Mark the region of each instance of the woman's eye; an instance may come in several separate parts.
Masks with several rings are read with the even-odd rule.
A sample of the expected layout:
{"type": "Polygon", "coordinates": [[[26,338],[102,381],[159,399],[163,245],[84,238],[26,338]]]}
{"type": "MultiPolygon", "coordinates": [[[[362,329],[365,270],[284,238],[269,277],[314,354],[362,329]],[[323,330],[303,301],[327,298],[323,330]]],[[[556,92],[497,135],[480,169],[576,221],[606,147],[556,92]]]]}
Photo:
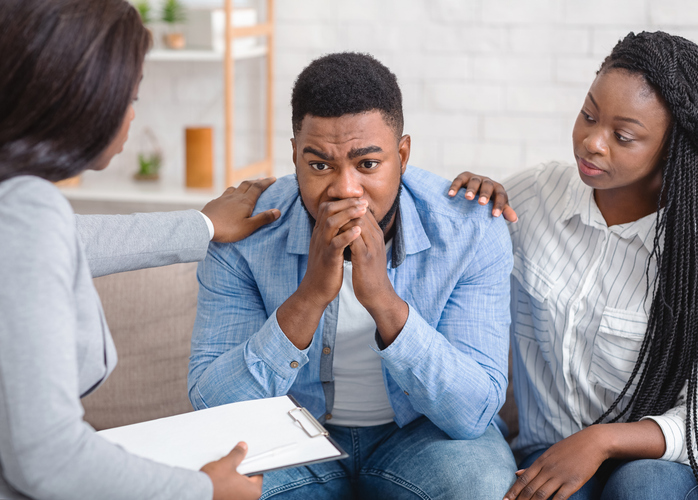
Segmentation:
{"type": "Polygon", "coordinates": [[[594,122],[595,120],[587,113],[582,110],[580,112],[586,121],[590,122],[594,122]]]}
{"type": "Polygon", "coordinates": [[[628,143],[633,141],[632,139],[625,136],[617,132],[616,131],[615,135],[619,142],[628,143]]]}
{"type": "Polygon", "coordinates": [[[323,163],[312,163],[310,164],[311,168],[312,168],[317,171],[323,171],[329,168],[329,167],[327,164],[323,163]]]}
{"type": "Polygon", "coordinates": [[[379,161],[367,160],[363,162],[362,162],[361,166],[364,168],[368,169],[372,169],[378,166],[379,161]]]}

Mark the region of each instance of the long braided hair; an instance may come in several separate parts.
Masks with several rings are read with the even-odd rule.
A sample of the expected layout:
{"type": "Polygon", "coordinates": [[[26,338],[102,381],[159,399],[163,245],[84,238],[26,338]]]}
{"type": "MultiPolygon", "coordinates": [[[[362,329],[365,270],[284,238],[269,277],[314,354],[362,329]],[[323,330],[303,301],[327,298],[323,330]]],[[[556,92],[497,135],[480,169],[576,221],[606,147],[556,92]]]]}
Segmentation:
{"type": "Polygon", "coordinates": [[[610,422],[618,421],[627,414],[627,421],[636,421],[647,415],[661,415],[674,406],[683,388],[687,383],[686,411],[686,441],[689,460],[694,475],[698,480],[698,463],[693,448],[698,423],[696,395],[698,376],[698,135],[698,45],[683,38],[662,32],[631,34],[618,43],[603,63],[599,72],[619,68],[641,75],[664,101],[672,117],[666,145],[666,155],[661,192],[657,202],[658,213],[653,247],[646,271],[648,291],[654,290],[646,333],[632,374],[618,398],[595,423],[600,423],[612,413],[626,394],[637,377],[638,383],[626,406],[610,422]],[[649,276],[652,257],[656,258],[657,272],[656,279],[649,276]]]}

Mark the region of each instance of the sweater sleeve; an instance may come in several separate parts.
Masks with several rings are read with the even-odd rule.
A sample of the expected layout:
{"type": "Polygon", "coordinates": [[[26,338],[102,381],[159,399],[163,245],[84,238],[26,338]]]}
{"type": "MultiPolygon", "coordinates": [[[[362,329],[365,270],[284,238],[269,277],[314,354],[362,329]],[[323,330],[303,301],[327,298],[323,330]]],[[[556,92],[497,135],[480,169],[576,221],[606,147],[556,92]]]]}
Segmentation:
{"type": "Polygon", "coordinates": [[[178,263],[200,261],[205,257],[210,239],[209,229],[202,214],[195,210],[134,214],[128,215],[75,215],[76,225],[80,239],[83,243],[92,275],[96,277],[114,273],[178,263]]]}
{"type": "Polygon", "coordinates": [[[77,341],[78,310],[74,291],[79,245],[72,211],[67,202],[53,186],[37,178],[15,183],[13,188],[0,196],[0,360],[0,480],[26,496],[38,499],[98,498],[107,500],[144,498],[155,499],[211,499],[213,491],[209,478],[201,472],[173,468],[131,455],[121,448],[104,440],[82,419],[83,411],[79,396],[79,353],[77,341]]]}

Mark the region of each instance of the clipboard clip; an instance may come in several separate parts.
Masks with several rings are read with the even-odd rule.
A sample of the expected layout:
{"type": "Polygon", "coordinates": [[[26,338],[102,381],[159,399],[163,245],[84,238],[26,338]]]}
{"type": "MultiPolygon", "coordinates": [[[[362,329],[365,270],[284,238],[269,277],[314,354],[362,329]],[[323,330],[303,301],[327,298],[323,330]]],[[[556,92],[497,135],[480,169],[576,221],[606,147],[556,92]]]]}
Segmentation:
{"type": "Polygon", "coordinates": [[[289,416],[296,422],[297,422],[310,438],[313,438],[321,436],[329,437],[329,432],[323,427],[307,409],[303,407],[297,407],[288,411],[289,416]],[[299,418],[296,412],[300,412],[304,419],[299,418]],[[313,427],[309,430],[309,425],[313,427]],[[308,424],[303,422],[310,422],[308,424]]]}

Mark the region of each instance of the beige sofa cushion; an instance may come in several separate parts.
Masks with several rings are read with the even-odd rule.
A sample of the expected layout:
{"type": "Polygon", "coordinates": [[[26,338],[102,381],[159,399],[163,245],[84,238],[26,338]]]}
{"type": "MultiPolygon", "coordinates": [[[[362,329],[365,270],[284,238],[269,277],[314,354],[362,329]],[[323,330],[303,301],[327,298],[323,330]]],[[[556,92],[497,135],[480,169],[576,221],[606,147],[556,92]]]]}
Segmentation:
{"type": "Polygon", "coordinates": [[[191,263],[123,273],[97,278],[94,282],[103,304],[106,318],[115,341],[119,359],[116,369],[103,386],[82,400],[85,409],[85,419],[98,430],[191,411],[192,407],[187,396],[187,374],[191,334],[195,318],[198,287],[196,276],[196,263],[191,263]]]}

